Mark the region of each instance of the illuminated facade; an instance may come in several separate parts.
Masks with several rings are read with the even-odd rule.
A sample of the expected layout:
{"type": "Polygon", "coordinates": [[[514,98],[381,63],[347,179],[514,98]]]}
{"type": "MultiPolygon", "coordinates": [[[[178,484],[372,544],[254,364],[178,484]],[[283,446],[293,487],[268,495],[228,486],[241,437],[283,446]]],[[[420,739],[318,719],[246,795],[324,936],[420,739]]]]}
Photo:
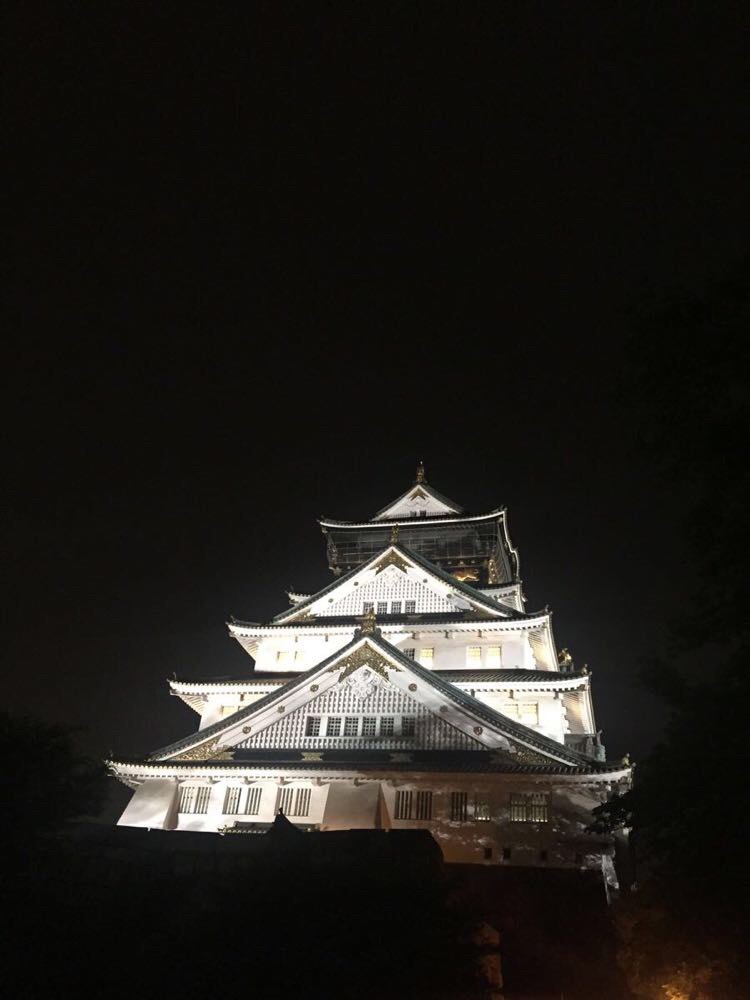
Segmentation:
{"type": "Polygon", "coordinates": [[[575,671],[568,653],[557,654],[548,610],[527,613],[519,573],[519,557],[511,543],[504,508],[480,516],[468,514],[427,484],[421,464],[412,487],[368,522],[321,521],[334,581],[313,595],[289,593],[290,606],[266,624],[231,620],[228,630],[255,662],[244,677],[235,680],[171,681],[171,693],[186,702],[201,718],[196,732],[140,760],[110,760],[111,773],[135,790],[119,824],[175,830],[248,832],[266,829],[280,811],[298,826],[323,830],[428,828],[449,862],[598,868],[613,882],[612,843],[584,832],[592,809],[630,779],[629,763],[607,761],[595,727],[588,671],[575,671]]]}

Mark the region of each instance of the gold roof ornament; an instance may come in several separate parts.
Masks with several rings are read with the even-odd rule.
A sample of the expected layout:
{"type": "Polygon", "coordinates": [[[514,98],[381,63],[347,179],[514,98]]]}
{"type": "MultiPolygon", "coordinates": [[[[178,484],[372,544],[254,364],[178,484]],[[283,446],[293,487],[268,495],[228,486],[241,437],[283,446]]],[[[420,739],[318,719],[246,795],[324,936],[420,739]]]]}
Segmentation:
{"type": "Polygon", "coordinates": [[[573,658],[566,646],[565,647],[558,653],[558,666],[568,669],[572,667],[573,663],[573,658]]]}
{"type": "Polygon", "coordinates": [[[364,615],[362,621],[361,631],[363,635],[374,635],[376,628],[376,613],[371,607],[364,615]]]}
{"type": "Polygon", "coordinates": [[[417,466],[415,480],[415,484],[424,483],[425,481],[425,469],[423,461],[419,461],[417,466]]]}
{"type": "Polygon", "coordinates": [[[398,543],[399,531],[399,524],[394,524],[391,529],[391,533],[390,540],[392,544],[398,543]]]}

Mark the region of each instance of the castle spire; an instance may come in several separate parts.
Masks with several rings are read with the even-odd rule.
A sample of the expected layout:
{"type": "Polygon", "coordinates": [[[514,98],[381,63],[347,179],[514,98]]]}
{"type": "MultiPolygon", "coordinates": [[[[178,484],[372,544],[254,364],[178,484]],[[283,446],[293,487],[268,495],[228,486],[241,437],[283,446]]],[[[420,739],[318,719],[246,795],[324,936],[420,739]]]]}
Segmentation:
{"type": "Polygon", "coordinates": [[[417,465],[415,480],[415,484],[425,483],[425,472],[424,463],[420,460],[417,465]]]}

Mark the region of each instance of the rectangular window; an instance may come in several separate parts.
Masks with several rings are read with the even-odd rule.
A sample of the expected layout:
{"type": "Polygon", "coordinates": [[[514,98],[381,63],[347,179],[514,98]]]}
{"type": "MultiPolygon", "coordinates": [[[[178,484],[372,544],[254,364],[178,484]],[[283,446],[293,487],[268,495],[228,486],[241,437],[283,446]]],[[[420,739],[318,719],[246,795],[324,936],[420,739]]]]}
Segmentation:
{"type": "Polygon", "coordinates": [[[517,703],[513,702],[508,702],[502,704],[502,713],[508,717],[514,719],[519,719],[519,707],[517,703]]]}
{"type": "Polygon", "coordinates": [[[396,791],[395,819],[410,819],[411,817],[413,792],[409,791],[396,791]]]}
{"type": "Polygon", "coordinates": [[[433,795],[432,791],[418,791],[416,795],[416,814],[415,818],[419,820],[428,820],[432,818],[432,801],[433,795]]]}
{"type": "Polygon", "coordinates": [[[278,650],[276,653],[276,661],[279,663],[285,663],[289,661],[290,656],[289,651],[285,650],[278,650]]]}
{"type": "Polygon", "coordinates": [[[467,646],[467,656],[466,660],[467,666],[474,667],[481,667],[482,651],[481,646],[467,646]]]}
{"type": "Polygon", "coordinates": [[[430,647],[420,649],[419,661],[423,666],[431,667],[434,659],[434,648],[430,647]]]}
{"type": "Polygon", "coordinates": [[[194,813],[199,814],[206,814],[208,811],[209,799],[210,801],[211,788],[207,786],[202,786],[197,788],[194,813]]]}
{"type": "Polygon", "coordinates": [[[298,662],[302,660],[305,654],[301,651],[295,651],[294,654],[294,662],[298,662]]]}
{"type": "Polygon", "coordinates": [[[528,822],[545,823],[549,821],[549,810],[548,795],[544,793],[534,793],[530,794],[510,794],[510,822],[528,822]]]}
{"type": "Polygon", "coordinates": [[[341,729],[342,721],[341,717],[333,716],[328,716],[326,724],[326,736],[341,736],[341,729]]]}
{"type": "Polygon", "coordinates": [[[538,703],[522,703],[519,707],[519,713],[518,715],[519,721],[528,726],[538,725],[539,721],[539,716],[538,703]]]}
{"type": "Polygon", "coordinates": [[[376,735],[376,717],[363,717],[362,724],[362,735],[365,736],[371,737],[376,735]]]}
{"type": "Polygon", "coordinates": [[[293,804],[294,789],[290,786],[286,786],[279,789],[276,812],[286,815],[290,815],[293,804]]]}
{"type": "Polygon", "coordinates": [[[452,821],[463,822],[467,821],[467,803],[468,797],[466,792],[452,792],[450,802],[450,817],[452,821]]]}
{"type": "Polygon", "coordinates": [[[380,721],[380,736],[390,736],[394,734],[394,724],[395,722],[394,717],[382,717],[380,721]]]}
{"type": "Polygon", "coordinates": [[[412,614],[416,613],[416,600],[406,600],[405,603],[405,614],[412,614]]]}
{"type": "Polygon", "coordinates": [[[226,792],[223,813],[229,815],[235,815],[239,813],[240,798],[242,790],[240,786],[227,788],[226,792]]]}
{"type": "Polygon", "coordinates": [[[299,788],[295,792],[293,809],[291,815],[299,817],[305,817],[309,815],[309,810],[311,794],[311,788],[299,788]]]}
{"type": "Polygon", "coordinates": [[[491,860],[493,855],[493,851],[492,847],[485,846],[483,849],[483,854],[484,860],[491,860]]]}
{"type": "Polygon", "coordinates": [[[507,847],[505,847],[502,852],[503,856],[503,860],[510,860],[511,858],[511,848],[507,847]]]}
{"type": "Polygon", "coordinates": [[[402,601],[391,601],[391,614],[398,615],[396,614],[401,614],[402,605],[402,601]]]}
{"type": "Polygon", "coordinates": [[[320,735],[321,725],[321,718],[316,716],[308,716],[306,719],[305,735],[315,737],[320,735]]]}
{"type": "Polygon", "coordinates": [[[420,517],[426,517],[427,515],[427,511],[422,509],[423,510],[419,510],[418,515],[420,517]]]}
{"type": "Polygon", "coordinates": [[[401,720],[401,735],[405,737],[412,737],[415,735],[416,721],[416,716],[403,716],[401,720]]]}
{"type": "Polygon", "coordinates": [[[370,601],[364,601],[363,604],[363,613],[372,612],[374,607],[374,603],[370,601]]]}
{"type": "Polygon", "coordinates": [[[245,807],[245,813],[248,815],[258,815],[260,809],[260,805],[262,793],[262,788],[258,786],[255,786],[248,789],[245,807]]]}
{"type": "Polygon", "coordinates": [[[346,736],[357,736],[359,731],[359,717],[345,717],[343,735],[346,736]]]}
{"type": "Polygon", "coordinates": [[[489,801],[485,798],[476,796],[474,806],[474,819],[478,821],[488,821],[491,819],[489,801]]]}
{"type": "Polygon", "coordinates": [[[388,606],[387,602],[383,601],[377,601],[377,614],[383,616],[381,615],[386,615],[388,610],[388,606]]]}
{"type": "Polygon", "coordinates": [[[416,651],[414,647],[403,648],[403,653],[408,659],[414,660],[416,651]]]}
{"type": "Polygon", "coordinates": [[[183,785],[180,789],[179,807],[178,808],[180,813],[194,813],[194,808],[196,791],[196,787],[183,785]]]}
{"type": "Polygon", "coordinates": [[[501,653],[501,646],[490,646],[486,648],[485,657],[485,664],[488,669],[500,669],[502,664],[501,653]]]}

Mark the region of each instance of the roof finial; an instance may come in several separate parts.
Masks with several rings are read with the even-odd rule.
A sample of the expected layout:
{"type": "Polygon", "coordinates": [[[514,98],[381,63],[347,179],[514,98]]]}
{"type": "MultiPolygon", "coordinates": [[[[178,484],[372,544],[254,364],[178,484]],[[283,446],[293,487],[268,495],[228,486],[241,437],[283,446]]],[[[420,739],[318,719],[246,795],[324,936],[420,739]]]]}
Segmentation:
{"type": "Polygon", "coordinates": [[[424,483],[425,481],[425,472],[424,463],[420,460],[417,465],[415,481],[415,484],[424,483]]]}
{"type": "Polygon", "coordinates": [[[369,608],[365,613],[362,620],[361,633],[363,635],[374,635],[376,628],[376,614],[373,608],[369,608]]]}
{"type": "Polygon", "coordinates": [[[399,526],[397,523],[392,526],[391,530],[391,534],[390,539],[392,545],[398,542],[399,532],[399,526]]]}

